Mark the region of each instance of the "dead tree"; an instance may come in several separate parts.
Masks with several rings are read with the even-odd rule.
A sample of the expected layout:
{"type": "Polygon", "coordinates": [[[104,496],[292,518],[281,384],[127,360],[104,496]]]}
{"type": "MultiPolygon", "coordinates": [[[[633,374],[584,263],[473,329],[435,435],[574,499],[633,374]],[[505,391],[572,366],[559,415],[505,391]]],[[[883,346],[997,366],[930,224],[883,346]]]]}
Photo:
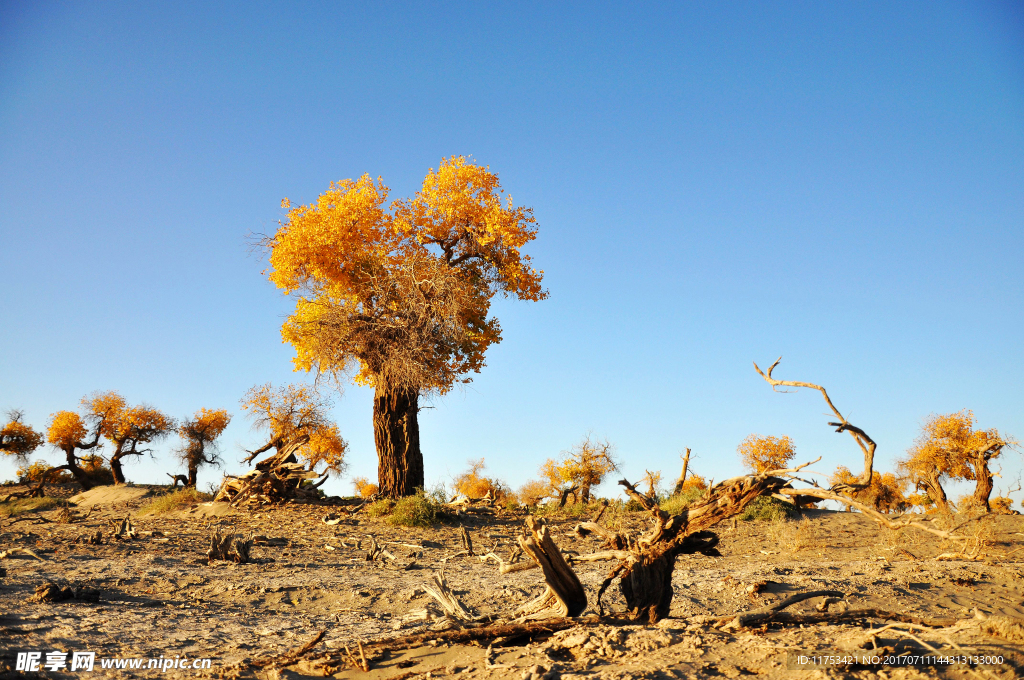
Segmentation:
{"type": "Polygon", "coordinates": [[[296,453],[308,440],[308,436],[300,436],[283,447],[270,457],[256,463],[256,469],[244,475],[226,478],[213,501],[228,502],[236,506],[248,503],[267,504],[280,503],[295,499],[306,500],[315,500],[318,496],[318,490],[328,477],[326,473],[316,483],[305,485],[303,483],[322,476],[298,462],[296,453]]]}
{"type": "Polygon", "coordinates": [[[755,370],[777,391],[778,386],[803,387],[820,391],[829,407],[837,418],[839,422],[828,422],[829,425],[836,427],[836,432],[849,432],[862,450],[864,456],[865,468],[861,476],[852,482],[834,487],[833,491],[850,492],[870,487],[873,471],[873,459],[876,447],[875,442],[861,429],[849,423],[833,404],[824,387],[811,383],[796,381],[784,381],[773,378],[772,373],[781,361],[781,356],[769,368],[766,374],[754,363],[755,370]]]}
{"type": "Polygon", "coordinates": [[[682,472],[676,484],[672,495],[675,496],[679,495],[683,489],[688,470],[688,465],[691,452],[691,448],[686,448],[686,452],[685,457],[681,456],[683,460],[682,472]]]}
{"type": "Polygon", "coordinates": [[[783,471],[739,477],[721,482],[709,489],[708,493],[696,503],[677,515],[671,515],[663,510],[650,498],[636,490],[625,478],[619,482],[631,497],[650,513],[656,525],[647,533],[634,541],[616,541],[628,544],[627,554],[609,574],[600,587],[598,594],[599,611],[603,614],[601,596],[617,577],[620,581],[620,589],[626,601],[628,618],[653,623],[669,615],[673,593],[671,581],[676,559],[679,554],[694,554],[717,555],[718,535],[708,530],[715,524],[739,513],[758,496],[775,493],[787,484],[787,480],[774,474],[788,472],[783,471]]]}

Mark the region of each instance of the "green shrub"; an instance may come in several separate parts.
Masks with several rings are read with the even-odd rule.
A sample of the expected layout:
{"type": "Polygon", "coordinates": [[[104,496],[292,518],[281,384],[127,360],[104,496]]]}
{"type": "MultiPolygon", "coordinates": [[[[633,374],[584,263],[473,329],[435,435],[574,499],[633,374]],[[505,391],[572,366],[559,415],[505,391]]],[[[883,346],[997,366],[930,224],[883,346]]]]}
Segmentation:
{"type": "Polygon", "coordinates": [[[420,527],[429,527],[438,521],[447,518],[448,514],[443,505],[437,502],[435,498],[418,489],[415,495],[404,497],[395,502],[392,510],[387,520],[389,524],[397,526],[420,527]]]}
{"type": "Polygon", "coordinates": [[[385,498],[374,502],[367,507],[366,512],[368,516],[373,518],[384,517],[390,515],[396,504],[393,500],[385,498]]]}
{"type": "Polygon", "coordinates": [[[660,504],[661,509],[670,514],[678,514],[686,510],[696,501],[704,496],[706,490],[694,487],[690,487],[683,490],[679,495],[672,496],[664,501],[660,504]]]}
{"type": "Polygon", "coordinates": [[[781,521],[792,518],[798,514],[794,505],[771,496],[762,496],[758,497],[745,508],[739,519],[746,521],[756,520],[774,522],[781,521]]]}
{"type": "Polygon", "coordinates": [[[199,491],[191,486],[165,494],[154,499],[139,509],[138,514],[142,515],[153,514],[163,514],[180,510],[205,502],[212,500],[213,496],[199,491]]]}

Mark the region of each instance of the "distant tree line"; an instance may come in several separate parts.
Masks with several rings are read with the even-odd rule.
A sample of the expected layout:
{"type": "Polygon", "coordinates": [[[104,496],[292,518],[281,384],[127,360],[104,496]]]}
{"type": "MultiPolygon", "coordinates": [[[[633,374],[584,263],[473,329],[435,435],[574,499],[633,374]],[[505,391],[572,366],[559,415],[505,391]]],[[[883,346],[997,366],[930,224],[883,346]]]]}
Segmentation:
{"type": "MultiPolygon", "coordinates": [[[[51,414],[44,433],[24,423],[24,411],[14,410],[7,412],[7,422],[0,429],[0,451],[14,458],[21,466],[18,471],[19,480],[35,485],[32,495],[41,495],[47,483],[77,482],[84,491],[102,484],[126,484],[125,463],[145,455],[155,455],[153,444],[176,434],[180,440],[172,454],[185,473],[170,475],[177,486],[196,487],[200,468],[221,466],[223,462],[218,441],[232,419],[226,409],[201,408],[192,415],[178,421],[151,405],[131,405],[116,391],[94,393],[82,399],[78,411],[61,410],[51,414]],[[62,463],[56,466],[40,461],[30,462],[30,455],[46,443],[62,455],[62,463]]],[[[328,417],[329,403],[308,386],[290,385],[275,390],[270,384],[250,389],[241,401],[241,408],[254,420],[255,427],[269,432],[267,444],[249,453],[248,463],[260,453],[302,440],[298,455],[312,469],[319,466],[337,474],[343,470],[347,444],[328,417]]]]}

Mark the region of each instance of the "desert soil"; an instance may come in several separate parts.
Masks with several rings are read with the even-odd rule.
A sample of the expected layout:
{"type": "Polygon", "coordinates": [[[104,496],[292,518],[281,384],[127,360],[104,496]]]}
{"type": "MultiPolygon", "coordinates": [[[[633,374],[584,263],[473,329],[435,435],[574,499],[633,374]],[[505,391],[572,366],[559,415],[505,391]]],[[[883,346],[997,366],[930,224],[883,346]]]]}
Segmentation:
{"type": "MultiPolygon", "coordinates": [[[[779,522],[727,522],[719,526],[721,557],[685,556],[677,561],[671,617],[654,626],[589,623],[548,636],[500,641],[485,660],[485,646],[426,644],[414,649],[372,654],[370,673],[345,668],[345,647],[357,654],[357,643],[451,629],[457,625],[443,616],[423,588],[441,567],[453,591],[475,613],[505,617],[545,589],[539,569],[500,575],[495,564],[462,554],[461,525],[469,531],[477,555],[493,551],[507,560],[523,525],[523,514],[467,515],[429,529],[398,527],[324,503],[235,512],[224,504],[203,505],[168,515],[137,515],[151,491],[143,487],[105,487],[74,497],[75,521],[60,523],[57,509],[0,520],[0,569],[0,677],[70,677],[66,672],[25,673],[14,670],[17,651],[92,651],[100,658],[127,657],[213,659],[209,671],[100,669],[98,661],[90,677],[196,677],[537,678],[823,677],[890,678],[1008,678],[1024,676],[1024,640],[985,634],[984,616],[1024,617],[1024,516],[993,516],[968,529],[985,543],[979,560],[936,560],[952,547],[929,535],[908,528],[898,533],[881,528],[860,513],[806,511],[802,520],[779,522]],[[831,608],[877,608],[959,623],[936,631],[902,626],[880,630],[885,621],[718,630],[699,617],[755,610],[799,592],[824,589],[841,591],[847,598],[831,608]],[[994,666],[862,667],[799,670],[788,667],[789,655],[926,649],[923,644],[946,653],[1003,656],[1003,664],[994,666]],[[257,535],[250,563],[208,562],[205,556],[215,531],[257,535]],[[32,602],[35,589],[46,582],[98,588],[101,601],[32,602]],[[257,665],[302,647],[322,630],[324,638],[305,655],[282,667],[257,665]],[[141,536],[130,540],[111,539],[111,521],[130,517],[141,536]],[[367,561],[371,538],[396,558],[367,561]],[[103,544],[76,542],[102,531],[103,544]],[[330,513],[344,516],[337,525],[323,522],[330,513]]],[[[555,542],[567,553],[587,554],[599,548],[599,539],[574,535],[577,518],[547,519],[555,542]]],[[[613,562],[576,563],[575,567],[592,604],[584,616],[596,613],[596,591],[613,562]]],[[[648,520],[636,512],[616,520],[635,531],[645,530],[648,520]]],[[[620,612],[625,604],[614,585],[605,596],[605,606],[620,612]]],[[[813,613],[821,598],[798,603],[787,611],[813,613]]]]}

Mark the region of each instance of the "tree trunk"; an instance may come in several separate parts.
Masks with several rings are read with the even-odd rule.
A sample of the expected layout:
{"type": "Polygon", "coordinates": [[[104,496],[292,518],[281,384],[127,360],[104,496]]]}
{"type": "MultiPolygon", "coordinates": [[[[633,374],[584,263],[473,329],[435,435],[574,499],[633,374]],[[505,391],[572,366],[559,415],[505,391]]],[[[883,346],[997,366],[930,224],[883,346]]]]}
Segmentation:
{"type": "Polygon", "coordinates": [[[115,485],[121,485],[126,483],[126,479],[123,473],[121,462],[121,458],[118,456],[112,456],[110,460],[110,465],[114,480],[115,485]]]}
{"type": "Polygon", "coordinates": [[[418,425],[418,390],[406,388],[396,388],[384,385],[375,389],[373,417],[375,441],[379,461],[378,469],[379,491],[384,497],[395,498],[411,495],[424,486],[424,473],[422,453],[420,447],[418,425]]]}
{"type": "Polygon", "coordinates": [[[629,495],[649,511],[657,523],[651,531],[638,539],[630,549],[630,556],[618,564],[600,586],[597,600],[599,613],[603,614],[601,596],[616,577],[620,579],[620,589],[626,601],[627,618],[653,623],[669,615],[673,593],[672,576],[677,555],[699,553],[707,555],[717,555],[718,536],[707,529],[721,521],[738,514],[759,495],[770,495],[787,484],[785,479],[774,477],[746,476],[724,481],[711,489],[706,496],[677,515],[670,515],[624,480],[620,481],[629,495]]]}
{"type": "Polygon", "coordinates": [[[88,474],[78,465],[78,459],[74,452],[74,447],[69,451],[65,449],[66,458],[67,462],[65,467],[71,472],[84,491],[87,491],[95,486],[88,474]]]}
{"type": "Polygon", "coordinates": [[[687,447],[685,456],[683,460],[682,472],[676,484],[672,495],[677,496],[682,492],[688,470],[688,465],[691,449],[687,447]]]}
{"type": "Polygon", "coordinates": [[[939,480],[937,472],[933,472],[931,475],[922,481],[924,487],[926,492],[938,509],[942,512],[948,512],[948,500],[939,480]]]}
{"type": "Polygon", "coordinates": [[[976,488],[973,495],[974,504],[983,509],[986,513],[991,512],[989,501],[994,485],[992,475],[988,466],[988,458],[984,456],[978,456],[972,461],[976,479],[976,488]]]}
{"type": "Polygon", "coordinates": [[[190,463],[188,467],[188,478],[185,486],[195,488],[197,485],[197,481],[198,463],[190,463]]]}

